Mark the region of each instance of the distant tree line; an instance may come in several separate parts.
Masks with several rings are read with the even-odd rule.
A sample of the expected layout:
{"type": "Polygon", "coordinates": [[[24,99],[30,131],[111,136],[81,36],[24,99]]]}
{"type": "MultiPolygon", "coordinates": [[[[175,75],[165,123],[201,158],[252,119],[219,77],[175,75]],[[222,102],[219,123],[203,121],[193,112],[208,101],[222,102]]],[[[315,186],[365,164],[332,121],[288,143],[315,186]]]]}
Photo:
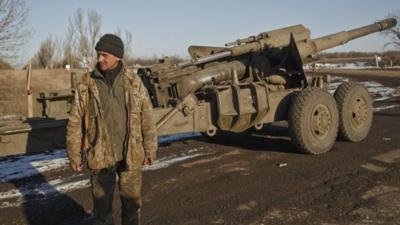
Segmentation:
{"type": "Polygon", "coordinates": [[[378,56],[384,58],[386,62],[384,63],[389,63],[389,61],[392,61],[393,65],[400,65],[400,51],[396,51],[392,50],[394,51],[376,52],[358,52],[354,51],[346,52],[342,52],[322,53],[318,54],[318,59],[325,59],[323,58],[329,59],[338,58],[336,59],[343,58],[343,59],[350,58],[364,58],[369,57],[373,58],[374,56],[378,56]]]}
{"type": "Polygon", "coordinates": [[[183,57],[177,55],[169,56],[165,56],[159,57],[156,55],[155,55],[151,57],[135,57],[131,59],[132,60],[127,63],[130,65],[142,65],[140,66],[150,65],[158,63],[162,63],[177,64],[185,60],[183,57]]]}

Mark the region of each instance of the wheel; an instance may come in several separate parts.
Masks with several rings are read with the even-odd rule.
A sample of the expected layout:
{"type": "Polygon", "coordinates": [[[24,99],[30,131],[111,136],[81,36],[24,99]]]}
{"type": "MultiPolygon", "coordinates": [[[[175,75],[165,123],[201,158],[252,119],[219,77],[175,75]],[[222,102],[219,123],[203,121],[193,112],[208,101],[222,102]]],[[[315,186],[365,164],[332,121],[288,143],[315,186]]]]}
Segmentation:
{"type": "Polygon", "coordinates": [[[310,154],[321,154],[330,150],[336,139],[338,128],[338,111],[336,102],[332,95],[322,89],[314,88],[308,88],[295,95],[289,109],[288,120],[290,136],[294,146],[301,151],[310,154]]]}
{"type": "Polygon", "coordinates": [[[343,140],[349,141],[356,142],[362,141],[367,136],[372,124],[373,116],[373,105],[371,97],[366,88],[362,84],[354,82],[347,82],[340,85],[334,93],[334,97],[337,103],[339,112],[339,128],[338,137],[343,140]]]}

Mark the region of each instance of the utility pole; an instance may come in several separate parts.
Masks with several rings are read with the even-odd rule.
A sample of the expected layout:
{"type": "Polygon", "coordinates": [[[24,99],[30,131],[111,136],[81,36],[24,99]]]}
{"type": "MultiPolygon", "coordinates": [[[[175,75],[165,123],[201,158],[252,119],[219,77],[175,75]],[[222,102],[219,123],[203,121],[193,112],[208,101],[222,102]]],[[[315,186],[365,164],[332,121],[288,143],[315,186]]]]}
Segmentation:
{"type": "Polygon", "coordinates": [[[32,96],[31,79],[31,74],[32,76],[31,69],[31,63],[29,63],[27,70],[27,94],[28,112],[28,118],[34,117],[33,116],[33,100],[32,96]]]}

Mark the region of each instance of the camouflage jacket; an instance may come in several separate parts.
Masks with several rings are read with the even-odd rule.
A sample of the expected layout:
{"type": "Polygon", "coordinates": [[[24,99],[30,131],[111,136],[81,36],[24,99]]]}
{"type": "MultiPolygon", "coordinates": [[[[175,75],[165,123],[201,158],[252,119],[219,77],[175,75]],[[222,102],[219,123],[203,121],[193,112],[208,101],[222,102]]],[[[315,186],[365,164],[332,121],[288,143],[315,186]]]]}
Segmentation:
{"type": "MultiPolygon", "coordinates": [[[[82,164],[82,158],[81,151],[83,142],[88,141],[87,157],[87,161],[89,169],[99,169],[111,167],[116,164],[116,152],[111,148],[111,144],[100,104],[99,93],[91,74],[92,73],[88,73],[83,76],[83,81],[79,86],[75,93],[75,98],[70,112],[69,121],[67,127],[67,149],[70,162],[76,164],[82,164]]],[[[152,116],[153,115],[152,106],[147,90],[138,75],[123,68],[121,74],[124,78],[125,103],[128,114],[127,119],[127,146],[124,153],[124,157],[128,169],[135,169],[141,167],[144,161],[145,155],[154,155],[157,147],[157,139],[156,130],[152,116]]]]}

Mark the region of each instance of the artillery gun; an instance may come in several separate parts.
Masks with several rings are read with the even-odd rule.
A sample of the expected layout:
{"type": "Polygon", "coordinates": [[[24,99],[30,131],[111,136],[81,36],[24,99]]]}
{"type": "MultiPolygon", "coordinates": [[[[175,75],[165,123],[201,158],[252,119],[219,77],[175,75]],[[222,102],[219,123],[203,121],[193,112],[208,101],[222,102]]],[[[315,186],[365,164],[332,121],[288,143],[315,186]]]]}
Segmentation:
{"type": "Polygon", "coordinates": [[[325,90],[326,80],[322,77],[314,77],[310,80],[307,79],[303,70],[303,63],[312,61],[315,54],[327,49],[346,43],[351,40],[396,26],[396,19],[385,19],[372,24],[347,31],[340,32],[314,39],[310,38],[310,30],[302,25],[297,25],[262,33],[225,44],[225,47],[191,46],[187,49],[192,59],[175,65],[166,63],[140,68],[138,72],[149,91],[155,111],[158,134],[163,135],[194,131],[213,136],[219,130],[234,132],[242,132],[250,128],[261,129],[264,124],[285,120],[288,122],[292,143],[301,151],[313,154],[319,154],[330,150],[338,135],[345,140],[356,142],[365,139],[370,129],[373,115],[371,98],[365,87],[357,83],[345,83],[338,87],[333,96],[325,90]]]}
{"type": "MultiPolygon", "coordinates": [[[[218,130],[234,132],[242,132],[250,128],[261,129],[263,125],[279,121],[288,121],[291,139],[295,147],[301,151],[312,154],[319,154],[329,151],[338,136],[345,140],[356,142],[363,140],[370,130],[373,115],[371,98],[365,87],[357,83],[344,83],[338,87],[333,96],[326,89],[326,78],[317,75],[308,80],[303,70],[303,63],[311,62],[316,54],[324,50],[346,43],[351,40],[376,32],[391,28],[398,22],[394,19],[385,19],[372,24],[347,31],[340,32],[314,39],[310,38],[310,31],[302,25],[297,25],[262,33],[228,43],[223,47],[191,46],[187,49],[192,59],[175,65],[166,60],[162,63],[139,68],[137,72],[148,90],[154,109],[154,115],[159,136],[190,132],[201,132],[209,136],[215,135],[218,130]]],[[[60,136],[65,130],[66,118],[58,118],[54,120],[46,120],[46,126],[29,126],[29,124],[0,127],[0,147],[5,150],[13,141],[28,147],[29,138],[34,133],[47,131],[46,135],[53,134],[54,138],[47,138],[61,144],[60,136]],[[53,129],[59,130],[56,135],[53,129]]],[[[48,104],[42,104],[48,108],[53,98],[42,97],[38,99],[48,104]]],[[[62,101],[72,101],[72,93],[64,95],[62,101]]]]}

